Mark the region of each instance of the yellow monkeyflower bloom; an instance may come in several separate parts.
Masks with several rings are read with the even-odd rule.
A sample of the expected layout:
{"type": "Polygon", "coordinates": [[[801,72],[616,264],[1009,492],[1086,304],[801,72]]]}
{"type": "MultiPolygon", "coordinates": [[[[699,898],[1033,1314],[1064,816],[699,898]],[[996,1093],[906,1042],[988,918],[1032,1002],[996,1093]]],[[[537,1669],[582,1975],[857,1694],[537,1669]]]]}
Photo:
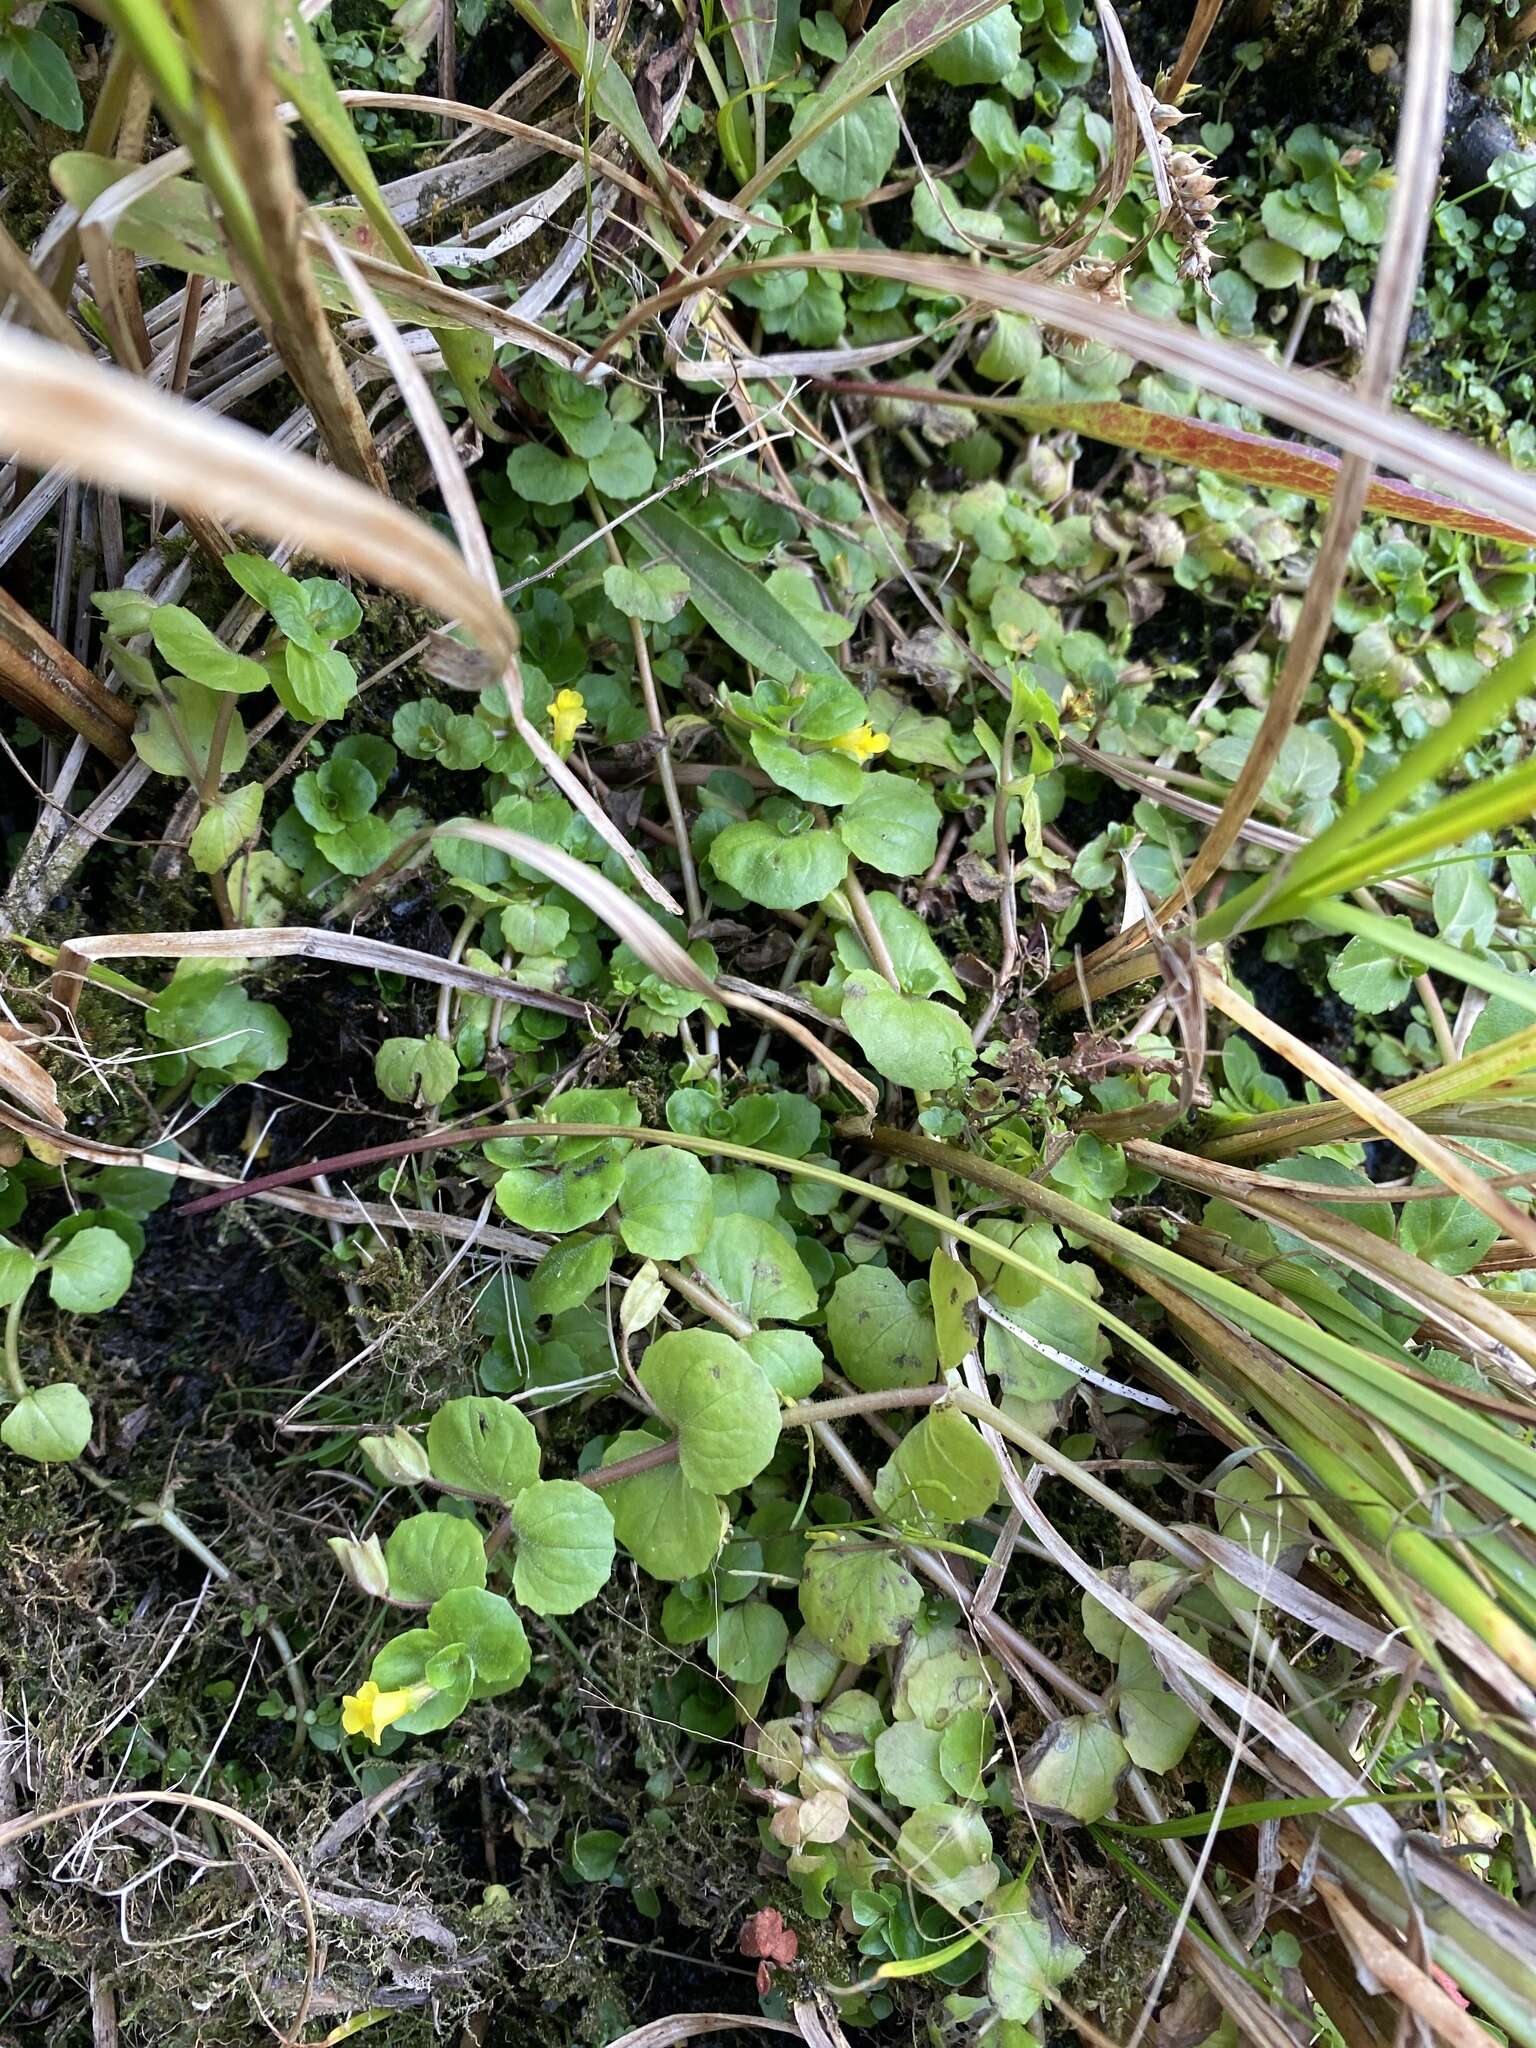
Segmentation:
{"type": "Polygon", "coordinates": [[[586,724],[586,704],[580,692],[568,687],[559,691],[550,704],[548,713],[555,748],[563,756],[569,750],[579,729],[586,724]]]}
{"type": "Polygon", "coordinates": [[[831,740],[828,744],[861,762],[884,753],[890,746],[889,734],[874,731],[871,725],[867,722],[831,740]]]}
{"type": "Polygon", "coordinates": [[[368,1679],[357,1694],[343,1697],[342,1725],[348,1735],[364,1734],[376,1745],[385,1730],[434,1696],[436,1688],[424,1683],[387,1692],[381,1690],[375,1681],[368,1679]]]}

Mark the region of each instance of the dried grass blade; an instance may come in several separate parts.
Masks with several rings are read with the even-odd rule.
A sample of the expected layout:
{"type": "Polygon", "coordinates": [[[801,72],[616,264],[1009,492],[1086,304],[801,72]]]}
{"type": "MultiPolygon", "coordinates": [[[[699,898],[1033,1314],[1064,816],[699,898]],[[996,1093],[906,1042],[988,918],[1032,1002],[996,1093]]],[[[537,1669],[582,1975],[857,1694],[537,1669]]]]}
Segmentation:
{"type": "Polygon", "coordinates": [[[678,986],[755,1018],[795,1039],[829,1074],[872,1113],[878,1105],[878,1090],[796,1018],[738,990],[724,988],[701,970],[684,949],[656,920],[598,871],[559,849],[506,828],[461,818],[435,828],[436,834],[467,838],[498,849],[539,872],[577,898],[587,903],[651,971],[678,986]]]}
{"type": "Polygon", "coordinates": [[[1355,1905],[1337,1883],[1319,1875],[1314,1884],[1363,1974],[1402,2002],[1403,2012],[1427,2024],[1438,2038],[1456,2048],[1485,2048],[1490,2036],[1482,2024],[1355,1905]]]}
{"type": "Polygon", "coordinates": [[[1373,407],[1329,378],[1278,364],[1253,350],[1073,289],[954,258],[876,249],[803,251],[722,266],[706,275],[666,286],[627,314],[591,359],[600,363],[635,329],[699,289],[721,290],[738,278],[791,269],[841,270],[853,275],[893,279],[972,304],[1020,313],[1060,330],[1129,354],[1343,449],[1373,457],[1405,475],[1422,474],[1528,532],[1536,529],[1536,480],[1458,436],[1429,427],[1399,410],[1373,407]]]}
{"type": "Polygon", "coordinates": [[[647,2023],[612,2040],[607,2048],[674,2048],[674,2044],[712,2034],[754,2028],[804,2038],[799,2027],[789,2022],[749,2014],[727,2013],[686,2013],[673,2015],[647,2023]]]}
{"type": "Polygon", "coordinates": [[[85,342],[33,268],[26,254],[14,241],[4,223],[0,221],[0,294],[14,296],[28,322],[35,330],[58,344],[88,353],[85,342]]]}
{"type": "MultiPolygon", "coordinates": [[[[388,487],[363,411],[327,321],[301,234],[306,205],[296,180],[286,133],[274,117],[276,97],[271,80],[267,9],[243,0],[203,0],[197,11],[197,38],[214,81],[230,147],[260,239],[261,267],[246,294],[264,312],[278,353],[294,376],[338,465],[383,495],[388,487]]],[[[238,273],[252,269],[243,235],[230,233],[238,273]]]]}
{"type": "MultiPolygon", "coordinates": [[[[324,246],[369,323],[410,412],[447,507],[466,567],[497,605],[501,604],[499,581],[490,544],[448,428],[413,356],[403,343],[395,325],[340,243],[323,228],[324,246]]],[[[678,915],[676,903],[582,783],[526,715],[520,666],[514,645],[506,654],[500,678],[516,731],[555,784],[616,853],[645,892],[664,909],[678,915]]]]}
{"type": "MultiPolygon", "coordinates": [[[[1133,1140],[1125,1147],[1127,1155],[1165,1178],[1219,1197],[1308,1240],[1366,1278],[1379,1280],[1427,1317],[1524,1388],[1536,1387],[1536,1332],[1528,1332],[1519,1318],[1466,1280],[1444,1273],[1322,1204],[1323,1188],[1300,1182],[1291,1185],[1144,1140],[1133,1140]]],[[[1331,1204],[1337,1191],[1327,1190],[1331,1204]]]]}
{"type": "Polygon", "coordinates": [[[284,452],[243,427],[206,416],[117,372],[29,336],[0,328],[0,443],[36,466],[61,465],[137,500],[161,499],[260,534],[274,544],[290,538],[321,560],[344,567],[462,621],[483,648],[503,658],[516,641],[510,618],[477,581],[451,546],[411,513],[318,463],[284,452]]]}
{"type": "MultiPolygon", "coordinates": [[[[56,1083],[33,1056],[0,1031],[0,1089],[23,1106],[26,1112],[42,1126],[62,1130],[66,1121],[58,1103],[56,1083]]],[[[6,1114],[5,1106],[0,1104],[0,1119],[6,1114]]]]}
{"type": "Polygon", "coordinates": [[[1456,1194],[1462,1196],[1497,1224],[1502,1232],[1529,1251],[1536,1252],[1536,1222],[1484,1182],[1472,1168],[1400,1112],[1310,1046],[1255,1009],[1202,960],[1201,977],[1207,1002],[1355,1113],[1379,1135],[1389,1139],[1456,1194]]]}
{"type": "MultiPolygon", "coordinates": [[[[1398,172],[1376,285],[1372,294],[1368,335],[1357,383],[1359,396],[1374,407],[1389,401],[1406,338],[1437,181],[1451,56],[1451,21],[1448,0],[1415,0],[1405,89],[1396,150],[1398,172]]],[[[1371,454],[1349,453],[1340,466],[1323,533],[1298,616],[1259,727],[1219,813],[1173,893],[1158,906],[1157,924],[1196,899],[1219,871],[1260,796],[1298,714],[1326,645],[1375,463],[1371,454]]],[[[1150,950],[1132,934],[1123,934],[1081,964],[1089,986],[1098,967],[1150,950]]]]}
{"type": "Polygon", "coordinates": [[[65,1014],[73,1014],[93,962],[126,958],[207,959],[293,958],[327,960],[388,972],[581,1020],[590,1018],[589,1006],[570,998],[526,988],[504,976],[485,972],[431,954],[354,934],[313,927],[270,928],[103,935],[74,940],[60,947],[50,986],[50,998],[65,1014]]]}

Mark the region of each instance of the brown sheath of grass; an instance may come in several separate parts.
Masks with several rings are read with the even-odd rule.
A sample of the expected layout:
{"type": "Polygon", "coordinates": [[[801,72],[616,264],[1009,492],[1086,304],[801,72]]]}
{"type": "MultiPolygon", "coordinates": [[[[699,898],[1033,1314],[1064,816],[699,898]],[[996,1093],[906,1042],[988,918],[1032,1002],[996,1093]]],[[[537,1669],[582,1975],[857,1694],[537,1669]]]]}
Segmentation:
{"type": "MultiPolygon", "coordinates": [[[[129,251],[115,248],[104,233],[82,221],[76,227],[88,275],[114,359],[124,368],[143,375],[154,353],[145,326],[135,258],[129,251]]],[[[117,160],[131,165],[143,161],[153,103],[148,81],[136,67],[129,78],[119,131],[114,141],[117,160]]]]}
{"type": "MultiPolygon", "coordinates": [[[[405,346],[396,327],[347,252],[327,229],[322,231],[326,251],[369,324],[411,414],[447,508],[465,564],[498,606],[502,603],[498,576],[490,544],[451,436],[417,362],[405,346]]],[[[647,869],[633,847],[526,713],[520,667],[515,647],[505,657],[500,679],[516,731],[553,782],[620,858],[648,896],[671,914],[681,914],[669,892],[647,869]]]]}
{"type": "Polygon", "coordinates": [[[132,708],[114,695],[9,594],[0,589],[0,696],[46,729],[76,733],[119,766],[131,757],[132,708]]]}
{"type": "Polygon", "coordinates": [[[73,1014],[93,963],[122,958],[207,959],[291,958],[325,960],[386,972],[579,1019],[589,1018],[589,1007],[576,1000],[525,987],[503,976],[468,967],[459,962],[355,934],[312,927],[268,927],[142,934],[110,934],[73,940],[60,947],[50,985],[50,999],[66,1014],[73,1014]]]}
{"type": "MultiPolygon", "coordinates": [[[[1395,158],[1397,173],[1376,281],[1371,297],[1368,334],[1355,387],[1358,397],[1376,408],[1389,402],[1405,343],[1438,178],[1451,52],[1450,0],[1415,0],[1395,158]]],[[[1193,905],[1224,863],[1254,808],[1300,710],[1328,638],[1375,463],[1370,455],[1347,453],[1339,469],[1317,555],[1309,575],[1301,608],[1258,730],[1220,812],[1174,890],[1152,914],[1159,927],[1181,908],[1193,905]]],[[[1096,975],[1112,963],[1152,962],[1146,938],[1133,927],[1047,982],[1068,1008],[1097,993],[1096,975]]]]}
{"type": "MultiPolygon", "coordinates": [[[[1528,1093],[1536,1083],[1527,1076],[1536,1057],[1536,1024],[1461,1059],[1397,1085],[1381,1097],[1386,1104],[1420,1120],[1432,1112],[1453,1110],[1457,1105],[1528,1093]]],[[[1301,1104],[1249,1118],[1237,1129],[1211,1139],[1201,1148],[1204,1157],[1230,1161],[1282,1157],[1303,1147],[1352,1139],[1369,1127],[1354,1112],[1337,1104],[1301,1104]]]]}
{"type": "Polygon", "coordinates": [[[26,254],[14,241],[4,223],[0,221],[0,296],[14,296],[28,325],[51,341],[89,354],[85,342],[33,268],[26,254]]]}
{"type": "Polygon", "coordinates": [[[499,599],[492,598],[449,543],[408,511],[317,462],[279,450],[247,428],[202,414],[111,369],[13,330],[0,329],[0,445],[38,466],[67,465],[88,480],[142,501],[161,499],[261,535],[274,544],[291,538],[305,551],[461,621],[483,649],[503,663],[516,647],[515,629],[499,599]]]}
{"type": "Polygon", "coordinates": [[[1133,1140],[1125,1146],[1126,1156],[1159,1175],[1227,1201],[1306,1240],[1367,1279],[1375,1279],[1442,1326],[1459,1343],[1489,1361],[1501,1375],[1528,1389],[1536,1386],[1536,1335],[1479,1289],[1432,1266],[1326,1206],[1333,1192],[1320,1185],[1299,1196],[1264,1176],[1202,1159],[1147,1140],[1133,1140]]]}
{"type": "Polygon", "coordinates": [[[29,1812],[0,1825],[0,1848],[6,1848],[29,1835],[82,1815],[107,1812],[115,1808],[135,1810],[159,1806],[211,1816],[249,1837],[277,1863],[298,1904],[304,1927],[306,1957],[305,1972],[294,2016],[286,2031],[273,2029],[285,2048],[300,2048],[299,2039],[312,2002],[319,1966],[318,1934],[310,1892],[296,1863],[272,1834],[240,1810],[224,1802],[181,1791],[119,1790],[70,1801],[51,1809],[29,1812]]]}
{"type": "Polygon", "coordinates": [[[204,92],[214,87],[213,115],[223,128],[259,233],[259,249],[240,246],[231,222],[225,224],[236,275],[313,413],[326,445],[339,466],[382,495],[389,489],[363,411],[325,316],[301,233],[306,204],[296,182],[286,131],[275,118],[276,96],[270,76],[270,10],[249,0],[201,0],[195,15],[197,41],[204,68],[204,92]]]}
{"type": "Polygon", "coordinates": [[[1405,2014],[1412,2015],[1452,2048],[1486,2048],[1490,2037],[1486,2029],[1393,1939],[1362,1911],[1334,1880],[1319,1874],[1314,1887],[1355,1959],[1361,1976],[1398,1998],[1405,2014]]]}
{"type": "Polygon", "coordinates": [[[875,1087],[794,1016],[734,987],[726,989],[707,975],[655,918],[595,869],[558,848],[506,828],[469,819],[455,819],[433,829],[431,836],[454,836],[493,847],[541,873],[594,910],[650,971],[667,981],[748,1016],[794,1039],[827,1073],[871,1113],[878,1107],[879,1095],[875,1087]]]}
{"type": "Polygon", "coordinates": [[[635,330],[702,286],[721,291],[739,278],[792,269],[830,270],[893,280],[979,306],[1026,315],[1051,328],[1114,348],[1350,452],[1366,455],[1406,476],[1423,473],[1458,495],[1528,531],[1536,529],[1536,480],[1458,436],[1428,427],[1402,411],[1373,407],[1331,378],[1279,364],[1252,348],[1202,334],[1192,326],[1153,317],[1078,290],[953,258],[879,249],[803,250],[721,266],[703,279],[669,284],[629,312],[589,360],[599,364],[635,330]]]}
{"type": "Polygon", "coordinates": [[[1463,1160],[1316,1050],[1265,1016],[1223,981],[1205,961],[1201,961],[1201,978],[1207,1002],[1364,1120],[1377,1135],[1388,1139],[1443,1183],[1448,1190],[1463,1197],[1498,1225],[1501,1232],[1528,1250],[1536,1253],[1536,1222],[1491,1187],[1463,1160]]]}

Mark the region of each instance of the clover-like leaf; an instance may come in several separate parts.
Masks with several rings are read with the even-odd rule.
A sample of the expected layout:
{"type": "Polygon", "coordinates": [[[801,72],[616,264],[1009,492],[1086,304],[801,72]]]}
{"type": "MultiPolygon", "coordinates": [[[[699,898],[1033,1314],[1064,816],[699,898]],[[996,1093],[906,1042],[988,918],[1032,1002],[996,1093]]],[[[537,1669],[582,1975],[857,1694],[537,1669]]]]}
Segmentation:
{"type": "Polygon", "coordinates": [[[740,1344],[720,1331],[691,1330],[668,1332],[649,1346],[640,1365],[639,1381],[659,1413],[677,1432],[681,1471],[692,1487],[720,1495],[751,1483],[770,1461],[780,1435],[780,1409],[777,1397],[759,1367],[740,1344]]]}
{"type": "Polygon", "coordinates": [[[464,1396],[443,1403],[432,1416],[427,1433],[427,1451],[434,1479],[443,1486],[473,1496],[510,1505],[538,1478],[540,1457],[538,1436],[524,1415],[511,1402],[483,1396],[464,1396]]]}
{"type": "Polygon", "coordinates": [[[574,1612],[597,1594],[610,1577],[615,1553],[614,1517],[600,1494],[574,1480],[539,1480],[525,1487],[512,1502],[511,1519],[516,1548],[513,1582],[517,1599],[538,1615],[561,1615],[574,1612]]]}

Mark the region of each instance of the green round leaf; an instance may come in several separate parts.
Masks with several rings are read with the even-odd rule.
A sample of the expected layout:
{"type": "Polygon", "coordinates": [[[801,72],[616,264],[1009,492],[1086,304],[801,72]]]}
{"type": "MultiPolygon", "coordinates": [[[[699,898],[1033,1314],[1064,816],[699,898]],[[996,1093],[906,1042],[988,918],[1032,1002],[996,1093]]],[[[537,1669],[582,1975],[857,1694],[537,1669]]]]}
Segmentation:
{"type": "Polygon", "coordinates": [[[513,1589],[524,1606],[541,1615],[572,1613],[596,1595],[611,1576],[615,1546],[613,1514],[600,1494],[574,1480],[538,1481],[526,1487],[512,1503],[512,1531],[517,1545],[513,1589]]]}
{"type": "Polygon", "coordinates": [[[514,449],[507,463],[507,477],[515,493],[524,500],[541,505],[564,505],[577,497],[585,487],[588,473],[585,462],[559,455],[537,443],[527,442],[514,449]]]}
{"type": "Polygon", "coordinates": [[[802,1401],[813,1395],[823,1385],[824,1363],[817,1341],[807,1331],[778,1328],[756,1331],[742,1344],[782,1401],[802,1401]]]}
{"type": "Polygon", "coordinates": [[[642,496],[651,489],[656,477],[656,458],[644,436],[632,425],[616,422],[603,449],[589,458],[587,468],[592,484],[606,496],[623,500],[631,500],[642,496]]]}
{"type": "Polygon", "coordinates": [[[390,1037],[383,1042],[375,1055],[375,1076],[382,1093],[392,1101],[415,1106],[440,1104],[458,1083],[460,1067],[452,1046],[437,1038],[390,1037]]]}
{"type": "Polygon", "coordinates": [[[858,794],[840,811],[836,831],[855,858],[888,874],[916,877],[928,870],[935,856],[942,816],[930,788],[922,782],[883,770],[865,774],[858,794]]]}
{"type": "Polygon", "coordinates": [[[439,1731],[457,1718],[471,1696],[473,1663],[466,1653],[447,1668],[442,1654],[447,1646],[431,1629],[413,1629],[391,1639],[379,1648],[368,1675],[382,1691],[393,1691],[430,1681],[429,1668],[450,1678],[452,1682],[393,1725],[408,1734],[425,1734],[439,1731]]]}
{"type": "Polygon", "coordinates": [[[392,1597],[430,1604],[456,1588],[485,1586],[486,1566],[482,1535],[474,1523],[446,1513],[431,1511],[411,1516],[397,1526],[385,1543],[385,1555],[392,1597]]]}
{"type": "Polygon", "coordinates": [[[906,1286],[889,1268],[869,1265],[854,1268],[835,1283],[827,1309],[827,1331],[837,1364],[860,1390],[872,1392],[925,1384],[934,1379],[938,1360],[933,1318],[915,1306],[906,1286]]]}
{"type": "Polygon", "coordinates": [[[875,1742],[875,1764],[883,1790],[909,1809],[943,1804],[951,1798],[951,1789],[940,1768],[941,1733],[912,1720],[897,1721],[880,1733],[875,1742]]]}
{"type": "Polygon", "coordinates": [[[766,1685],[785,1655],[789,1635],[787,1624],[779,1611],[764,1600],[751,1599],[725,1608],[708,1640],[709,1652],[722,1676],[737,1683],[750,1686],[766,1685]]]}
{"type": "Polygon", "coordinates": [[[702,1251],[714,1221],[712,1182],[708,1172],[697,1156],[668,1147],[656,1146],[635,1150],[624,1162],[623,1182],[619,1198],[620,1234],[627,1249],[644,1258],[674,1260],[702,1251]]]}
{"type": "Polygon", "coordinates": [[[876,1071],[898,1086],[929,1091],[959,1088],[973,1072],[975,1057],[970,1032],[961,1016],[939,1000],[897,994],[874,972],[857,972],[845,978],[841,1018],[876,1071]]]}
{"type": "Polygon", "coordinates": [[[467,1651],[474,1670],[469,1696],[476,1699],[493,1697],[519,1686],[531,1668],[531,1652],[520,1616],[502,1595],[466,1586],[447,1593],[433,1605],[428,1617],[428,1630],[440,1645],[460,1645],[467,1651]]]}
{"type": "MultiPolygon", "coordinates": [[[[720,1551],[728,1522],[723,1505],[713,1494],[691,1485],[676,1462],[655,1467],[605,1488],[617,1538],[646,1572],[663,1581],[682,1581],[709,1571],[720,1551]]],[[[663,1439],[647,1431],[633,1430],[620,1433],[609,1445],[603,1461],[606,1466],[651,1449],[663,1439]]]]}
{"type": "Polygon", "coordinates": [[[992,1752],[993,1740],[992,1722],[989,1714],[979,1709],[967,1709],[955,1714],[940,1733],[939,1769],[949,1788],[964,1801],[979,1801],[984,1797],[983,1771],[992,1752]]]}
{"type": "Polygon", "coordinates": [[[1131,1763],[1124,1742],[1104,1715],[1086,1714],[1067,1717],[1050,1725],[1019,1765],[1019,1796],[1045,1819],[1088,1823],[1101,1819],[1112,1809],[1119,1780],[1131,1763]]]}
{"type": "Polygon", "coordinates": [[[814,1314],[817,1306],[817,1288],[794,1246],[772,1223],[743,1211],[719,1217],[695,1263],[723,1299],[754,1323],[770,1319],[792,1321],[814,1314]]]}
{"type": "Polygon", "coordinates": [[[999,1884],[999,1873],[992,1859],[991,1835],[980,1813],[948,1804],[919,1808],[903,1825],[896,1846],[897,1864],[914,1885],[957,1915],[989,1898],[999,1884]]]}
{"type": "Polygon", "coordinates": [[[90,1440],[93,1413],[81,1389],[69,1382],[59,1382],[29,1392],[0,1418],[0,1442],[16,1454],[40,1464],[70,1461],[80,1456],[90,1440]]]}
{"type": "Polygon", "coordinates": [[[1019,61],[1023,44],[1019,22],[1011,7],[1004,4],[940,44],[927,58],[928,67],[946,84],[956,87],[996,84],[1006,80],[1019,61]]]}
{"type": "MultiPolygon", "coordinates": [[[[834,121],[801,150],[796,165],[817,194],[836,201],[862,199],[884,182],[900,143],[900,122],[895,106],[883,95],[876,93],[834,121]]],[[[795,127],[801,128],[824,117],[819,97],[801,103],[795,127]]]]}
{"type": "Polygon", "coordinates": [[[1028,1878],[1018,1878],[993,1893],[988,1907],[988,1995],[1004,2019],[1024,2028],[1033,2020],[1052,1990],[1065,1981],[1085,1959],[1085,1951],[1062,1935],[1043,1896],[1034,1896],[1028,1878]]]}
{"type": "Polygon", "coordinates": [[[124,1296],[132,1279],[133,1257],[120,1235],[109,1229],[93,1225],[70,1236],[48,1262],[49,1296],[58,1307],[76,1313],[98,1313],[111,1308],[124,1296]]]}
{"type": "Polygon", "coordinates": [[[919,1584],[901,1560],[899,1551],[890,1544],[850,1537],[811,1545],[798,1593],[802,1616],[815,1635],[850,1663],[866,1664],[877,1650],[898,1645],[918,1614],[922,1598],[919,1584]]]}
{"type": "Polygon", "coordinates": [[[772,1458],[780,1433],[780,1406],[771,1386],[745,1349],[726,1334],[706,1329],[668,1332],[649,1346],[640,1365],[639,1381],[659,1413],[678,1433],[680,1470],[693,1487],[721,1495],[752,1482],[772,1458]]]}
{"type": "Polygon", "coordinates": [[[427,1449],[433,1475],[440,1484],[477,1497],[510,1504],[539,1477],[540,1450],[537,1435],[529,1421],[512,1403],[486,1396],[465,1396],[445,1402],[432,1417],[427,1430],[427,1449]]]}
{"type": "Polygon", "coordinates": [[[1239,262],[1244,272],[1263,288],[1274,290],[1288,289],[1299,282],[1305,271],[1304,257],[1294,248],[1264,236],[1246,242],[1239,253],[1239,262]]]}
{"type": "Polygon", "coordinates": [[[833,832],[815,829],[788,836],[761,819],[728,825],[711,844],[709,860],[717,876],[749,901],[771,909],[793,909],[822,899],[842,882],[848,866],[847,848],[833,832]]]}
{"type": "Polygon", "coordinates": [[[903,1526],[934,1527],[971,1520],[986,1513],[997,1499],[1000,1477],[995,1456],[972,1421],[951,1407],[940,1407],[930,1412],[909,1431],[875,1480],[876,1501],[884,1514],[903,1526]]]}
{"type": "Polygon", "coordinates": [[[1128,1627],[1122,1640],[1115,1697],[1116,1713],[1129,1757],[1138,1767],[1156,1772],[1170,1771],[1181,1761],[1200,1724],[1196,1713],[1177,1695],[1162,1674],[1145,1640],[1128,1627]]]}
{"type": "Polygon", "coordinates": [[[605,1235],[571,1237],[550,1247],[534,1270],[529,1283],[529,1296],[534,1314],[541,1318],[552,1318],[583,1305],[608,1277],[616,1248],[613,1238],[605,1235]]]}
{"type": "Polygon", "coordinates": [[[495,1198],[498,1209],[514,1223],[531,1230],[561,1235],[597,1221],[618,1197],[624,1177],[624,1158],[616,1151],[602,1150],[578,1160],[508,1168],[496,1183],[495,1198]]]}
{"type": "Polygon", "coordinates": [[[156,649],[173,669],[218,693],[246,694],[269,687],[270,677],[262,664],[229,650],[193,612],[176,605],[159,605],[152,616],[150,630],[156,649]]]}

